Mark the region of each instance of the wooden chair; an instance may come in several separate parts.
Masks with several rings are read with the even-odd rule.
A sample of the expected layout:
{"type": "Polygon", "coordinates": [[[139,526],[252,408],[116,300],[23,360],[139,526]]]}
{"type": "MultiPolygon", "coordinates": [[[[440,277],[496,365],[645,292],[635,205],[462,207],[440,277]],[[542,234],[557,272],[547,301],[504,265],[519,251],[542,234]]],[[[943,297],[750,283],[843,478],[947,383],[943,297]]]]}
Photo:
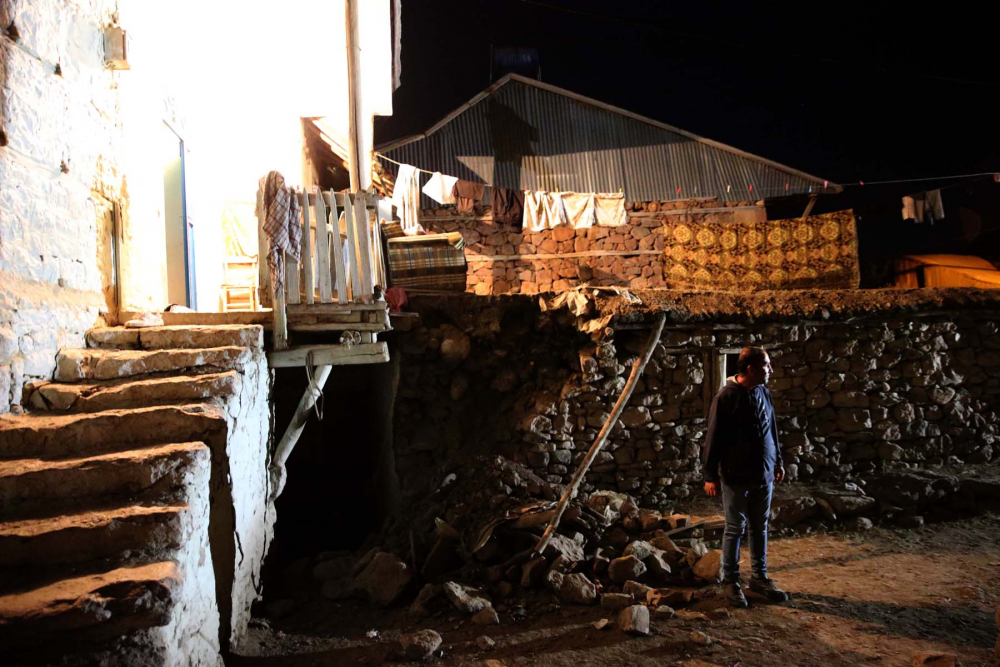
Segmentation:
{"type": "Polygon", "coordinates": [[[222,306],[222,312],[256,311],[260,310],[259,293],[258,262],[257,257],[232,256],[225,258],[223,263],[222,306]]]}

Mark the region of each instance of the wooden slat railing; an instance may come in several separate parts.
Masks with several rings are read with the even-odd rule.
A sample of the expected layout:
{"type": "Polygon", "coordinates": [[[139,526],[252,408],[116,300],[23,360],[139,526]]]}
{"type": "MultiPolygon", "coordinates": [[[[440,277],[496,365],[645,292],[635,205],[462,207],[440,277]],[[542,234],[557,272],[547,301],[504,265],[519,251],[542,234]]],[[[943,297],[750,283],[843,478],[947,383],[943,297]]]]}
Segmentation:
{"type": "MultiPolygon", "coordinates": [[[[261,278],[261,289],[272,295],[274,344],[276,349],[287,349],[287,319],[286,304],[339,304],[350,309],[350,304],[372,304],[375,300],[375,286],[385,286],[386,272],[378,223],[379,209],[386,218],[391,212],[381,198],[361,192],[352,194],[315,190],[311,193],[298,193],[301,206],[302,239],[300,261],[296,262],[285,255],[284,289],[274,292],[266,261],[268,242],[266,235],[259,230],[261,278]],[[344,238],[340,237],[343,223],[344,238]]],[[[257,222],[261,231],[262,219],[257,222]]]]}

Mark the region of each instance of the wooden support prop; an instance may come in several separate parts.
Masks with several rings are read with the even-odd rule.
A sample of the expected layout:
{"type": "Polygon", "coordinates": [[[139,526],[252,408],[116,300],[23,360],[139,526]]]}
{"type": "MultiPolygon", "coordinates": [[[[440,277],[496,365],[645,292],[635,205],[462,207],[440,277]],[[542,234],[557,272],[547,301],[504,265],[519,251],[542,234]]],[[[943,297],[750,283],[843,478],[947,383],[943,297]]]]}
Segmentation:
{"type": "Polygon", "coordinates": [[[276,499],[283,490],[287,477],[285,463],[300,437],[309,417],[309,412],[313,407],[322,394],[323,388],[333,368],[329,364],[312,368],[312,381],[307,387],[276,449],[269,467],[271,486],[271,500],[276,499]]]}
{"type": "Polygon", "coordinates": [[[580,485],[587,472],[606,442],[609,435],[628,402],[641,375],[653,352],[662,332],[666,319],[666,314],[661,312],[647,341],[644,353],[634,362],[628,381],[605,424],[557,505],[554,516],[533,551],[533,555],[542,553],[558,525],[570,499],[576,496],[580,485]]]}
{"type": "Polygon", "coordinates": [[[302,247],[300,255],[303,267],[303,276],[305,299],[306,304],[313,304],[315,299],[315,283],[313,269],[312,231],[311,226],[309,203],[307,193],[303,193],[301,197],[302,202],[301,206],[303,221],[302,247]]]}
{"type": "Polygon", "coordinates": [[[814,194],[809,197],[809,200],[803,213],[801,219],[804,221],[810,214],[813,208],[816,203],[818,196],[814,194]]]}
{"type": "MultiPolygon", "coordinates": [[[[331,237],[328,231],[326,207],[321,196],[317,196],[315,200],[316,226],[316,268],[319,285],[320,299],[322,303],[332,303],[332,282],[330,266],[330,249],[331,237]]],[[[317,195],[321,192],[316,188],[317,195]]],[[[335,236],[339,242],[339,235],[335,236]]],[[[334,207],[334,216],[337,209],[334,207]]]]}

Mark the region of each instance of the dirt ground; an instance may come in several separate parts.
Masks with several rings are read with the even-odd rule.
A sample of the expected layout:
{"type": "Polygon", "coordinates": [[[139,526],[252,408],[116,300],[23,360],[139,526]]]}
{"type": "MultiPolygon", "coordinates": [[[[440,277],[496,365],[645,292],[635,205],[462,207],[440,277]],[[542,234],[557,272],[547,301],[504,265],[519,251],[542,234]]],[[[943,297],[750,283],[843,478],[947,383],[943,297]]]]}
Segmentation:
{"type": "Polygon", "coordinates": [[[705,599],[669,620],[653,621],[650,636],[631,637],[614,628],[596,630],[590,623],[611,616],[598,607],[558,606],[546,595],[527,602],[527,616],[521,619],[509,609],[500,613],[501,625],[484,628],[472,625],[457,614],[419,621],[402,609],[381,610],[360,602],[335,603],[311,596],[282,620],[256,621],[250,640],[226,662],[228,667],[289,667],[384,664],[391,661],[398,634],[430,627],[443,635],[443,657],[434,664],[452,666],[482,665],[490,658],[504,665],[570,667],[665,665],[748,667],[774,665],[830,667],[864,665],[909,666],[914,651],[956,652],[963,665],[1000,665],[992,650],[998,634],[993,614],[1000,599],[1000,514],[908,531],[878,529],[862,534],[820,534],[771,540],[770,553],[771,576],[794,596],[789,604],[773,605],[751,598],[750,609],[727,611],[722,599],[705,599]],[[714,639],[710,646],[696,645],[687,635],[700,630],[714,639]],[[474,639],[486,634],[497,642],[494,650],[480,651],[474,639]]]}

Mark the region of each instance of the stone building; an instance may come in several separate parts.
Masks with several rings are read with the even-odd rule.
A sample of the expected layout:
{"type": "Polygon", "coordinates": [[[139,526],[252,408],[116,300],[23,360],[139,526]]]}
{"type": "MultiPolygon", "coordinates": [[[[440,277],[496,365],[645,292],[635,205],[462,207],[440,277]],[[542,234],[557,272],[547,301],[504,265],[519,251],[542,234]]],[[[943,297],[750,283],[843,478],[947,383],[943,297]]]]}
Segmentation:
{"type": "MultiPolygon", "coordinates": [[[[807,482],[829,482],[913,468],[986,465],[997,456],[999,339],[996,296],[976,290],[859,291],[851,289],[762,291],[752,295],[650,289],[740,279],[759,287],[857,287],[854,220],[824,218],[791,227],[769,219],[759,197],[837,189],[826,181],[540,84],[509,77],[481,106],[497,122],[493,136],[514,140],[467,162],[418,165],[516,187],[612,191],[627,187],[629,222],[620,229],[552,230],[532,235],[495,227],[483,206],[471,219],[436,210],[424,217],[431,231],[461,231],[469,261],[468,294],[414,298],[412,313],[388,318],[386,303],[289,303],[293,349],[276,352],[273,312],[217,313],[221,244],[215,221],[226,204],[252,199],[258,177],[276,167],[296,182],[302,165],[302,118],[350,116],[313,98],[278,107],[258,106],[255,63],[269,54],[254,42],[220,42],[213,51],[187,53],[186,66],[163,58],[182,34],[203,46],[219,24],[239,18],[240,35],[279,35],[271,15],[233,17],[213,4],[158,13],[146,0],[13,0],[0,5],[0,645],[28,664],[220,665],[222,654],[245,641],[253,603],[263,592],[263,563],[281,526],[279,508],[309,477],[295,472],[330,454],[331,438],[350,436],[357,466],[339,466],[358,481],[356,504],[374,507],[360,531],[372,531],[452,474],[468,474],[467,455],[501,454],[529,466],[552,494],[566,482],[624,384],[624,375],[657,313],[671,319],[634,397],[585,487],[627,491],[651,507],[680,501],[698,491],[697,457],[710,396],[730,371],[730,355],[749,342],[766,346],[775,360],[774,391],[790,473],[807,482]],[[579,105],[590,127],[588,152],[633,156],[639,172],[606,171],[588,182],[559,179],[592,173],[559,163],[549,144],[526,164],[518,159],[518,124],[512,94],[552,96],[550,103],[579,105]],[[662,145],[664,165],[696,161],[705,179],[645,181],[641,150],[650,136],[662,145]],[[334,374],[326,393],[353,394],[343,419],[312,420],[309,401],[322,369],[334,374]],[[601,292],[585,314],[549,308],[547,297],[586,285],[631,288],[637,296],[601,292]],[[178,295],[204,313],[162,313],[167,325],[132,330],[118,325],[135,311],[160,311],[178,295]],[[372,367],[330,370],[335,352],[363,349],[391,327],[372,367]],[[743,264],[722,265],[725,225],[741,226],[748,240],[743,264]],[[283,498],[274,460],[301,434],[303,442],[289,460],[288,487],[283,498]],[[184,164],[183,207],[165,193],[165,174],[184,164]],[[167,76],[175,68],[192,76],[187,81],[167,76]]],[[[331,43],[324,21],[308,22],[289,9],[291,52],[305,45],[345,53],[344,45],[331,43]]],[[[359,115],[385,113],[391,105],[392,57],[366,65],[380,82],[359,115]]],[[[388,46],[388,18],[398,2],[360,2],[388,46]]],[[[330,469],[315,465],[318,484],[338,485],[330,469]]],[[[325,51],[300,61],[338,62],[325,51]]],[[[420,141],[448,136],[447,123],[420,141]]],[[[383,149],[403,159],[408,146],[383,149]]],[[[370,122],[358,134],[371,145],[370,122]]]]}

